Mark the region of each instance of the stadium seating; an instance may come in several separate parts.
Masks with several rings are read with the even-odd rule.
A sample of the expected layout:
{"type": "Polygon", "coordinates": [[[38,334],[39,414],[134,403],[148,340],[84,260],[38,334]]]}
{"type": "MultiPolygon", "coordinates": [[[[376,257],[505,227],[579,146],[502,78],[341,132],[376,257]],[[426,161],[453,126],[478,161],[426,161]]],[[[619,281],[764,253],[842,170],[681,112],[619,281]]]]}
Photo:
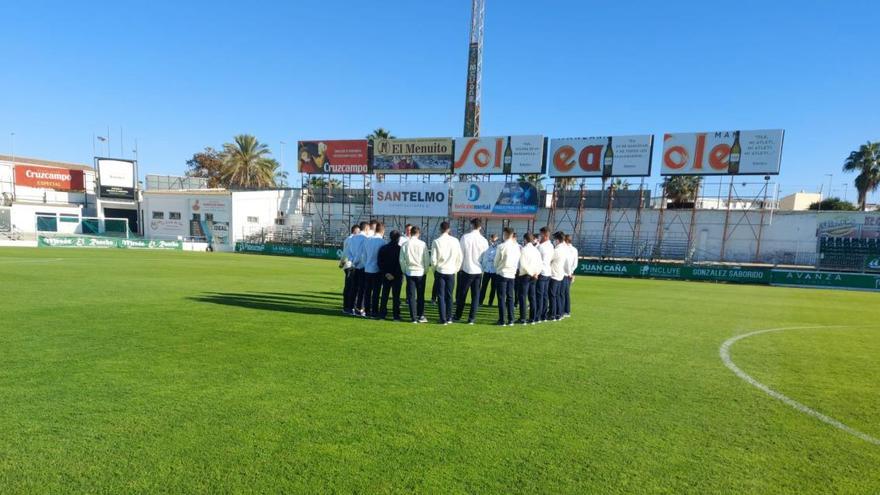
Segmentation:
{"type": "Polygon", "coordinates": [[[851,271],[864,271],[869,260],[880,256],[880,240],[876,239],[842,238],[838,237],[821,237],[819,241],[819,269],[851,271]]]}

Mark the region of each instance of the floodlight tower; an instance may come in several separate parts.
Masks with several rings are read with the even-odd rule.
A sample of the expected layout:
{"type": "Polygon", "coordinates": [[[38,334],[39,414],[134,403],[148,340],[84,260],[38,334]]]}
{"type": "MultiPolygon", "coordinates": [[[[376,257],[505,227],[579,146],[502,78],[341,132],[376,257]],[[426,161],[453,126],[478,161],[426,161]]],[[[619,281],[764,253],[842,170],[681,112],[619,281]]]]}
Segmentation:
{"type": "Polygon", "coordinates": [[[465,112],[464,119],[464,137],[470,137],[479,136],[482,53],[485,0],[472,0],[472,11],[469,46],[467,76],[465,112]]]}

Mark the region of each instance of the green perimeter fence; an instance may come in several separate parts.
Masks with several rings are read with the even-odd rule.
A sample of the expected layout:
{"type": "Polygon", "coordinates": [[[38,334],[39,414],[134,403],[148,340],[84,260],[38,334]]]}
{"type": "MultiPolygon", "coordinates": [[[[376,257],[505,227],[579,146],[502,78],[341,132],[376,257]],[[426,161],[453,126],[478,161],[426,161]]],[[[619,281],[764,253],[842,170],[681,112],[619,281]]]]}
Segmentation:
{"type": "MultiPolygon", "coordinates": [[[[580,275],[588,275],[635,278],[650,278],[695,281],[701,281],[783,286],[869,290],[880,291],[880,275],[840,272],[783,269],[764,267],[720,265],[688,265],[668,263],[659,263],[599,261],[582,259],[579,263],[576,273],[580,275]]],[[[336,246],[324,246],[237,242],[234,251],[242,253],[288,256],[336,260],[340,255],[340,248],[336,246]]]]}

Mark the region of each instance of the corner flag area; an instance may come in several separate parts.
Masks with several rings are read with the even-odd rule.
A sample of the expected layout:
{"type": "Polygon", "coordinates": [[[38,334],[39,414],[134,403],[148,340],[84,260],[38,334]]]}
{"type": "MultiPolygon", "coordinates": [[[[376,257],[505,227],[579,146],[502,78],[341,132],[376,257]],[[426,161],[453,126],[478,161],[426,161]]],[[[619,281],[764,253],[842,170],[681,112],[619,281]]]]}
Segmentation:
{"type": "MultiPolygon", "coordinates": [[[[475,325],[417,325],[355,318],[341,314],[342,273],[335,261],[219,253],[7,248],[0,255],[0,493],[66,492],[487,493],[805,493],[823,486],[838,493],[880,493],[880,326],[873,317],[876,293],[660,280],[578,277],[572,287],[572,318],[542,325],[498,327],[496,307],[482,307],[475,325]]],[[[428,320],[435,320],[438,308],[428,304],[428,320]]]]}

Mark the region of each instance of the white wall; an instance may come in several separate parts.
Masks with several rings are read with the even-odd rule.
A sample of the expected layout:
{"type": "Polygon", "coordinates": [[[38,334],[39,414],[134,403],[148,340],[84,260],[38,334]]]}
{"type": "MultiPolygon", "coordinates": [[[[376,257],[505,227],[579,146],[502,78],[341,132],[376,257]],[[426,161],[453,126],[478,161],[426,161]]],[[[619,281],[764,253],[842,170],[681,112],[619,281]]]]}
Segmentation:
{"type": "MultiPolygon", "coordinates": [[[[28,233],[32,234],[36,232],[36,217],[37,213],[52,215],[62,214],[73,215],[81,219],[82,215],[82,210],[79,206],[73,205],[66,206],[52,205],[35,205],[14,203],[11,208],[11,221],[15,229],[23,233],[28,233]]],[[[72,223],[58,221],[58,233],[79,233],[79,223],[72,223]]]]}
{"type": "Polygon", "coordinates": [[[191,215],[189,208],[189,200],[191,196],[186,195],[156,194],[144,193],[141,205],[143,213],[143,230],[145,238],[153,240],[175,240],[179,237],[189,237],[189,222],[191,215]],[[180,213],[180,220],[170,220],[170,212],[180,213]],[[153,212],[161,212],[165,218],[153,220],[153,212]]]}
{"type": "Polygon", "coordinates": [[[291,189],[280,190],[235,192],[232,193],[233,201],[232,231],[234,240],[239,240],[250,234],[263,228],[274,226],[278,213],[282,211],[286,226],[294,222],[298,225],[302,221],[298,214],[300,210],[300,191],[291,189]],[[257,220],[256,222],[248,221],[249,217],[257,220]]]}

